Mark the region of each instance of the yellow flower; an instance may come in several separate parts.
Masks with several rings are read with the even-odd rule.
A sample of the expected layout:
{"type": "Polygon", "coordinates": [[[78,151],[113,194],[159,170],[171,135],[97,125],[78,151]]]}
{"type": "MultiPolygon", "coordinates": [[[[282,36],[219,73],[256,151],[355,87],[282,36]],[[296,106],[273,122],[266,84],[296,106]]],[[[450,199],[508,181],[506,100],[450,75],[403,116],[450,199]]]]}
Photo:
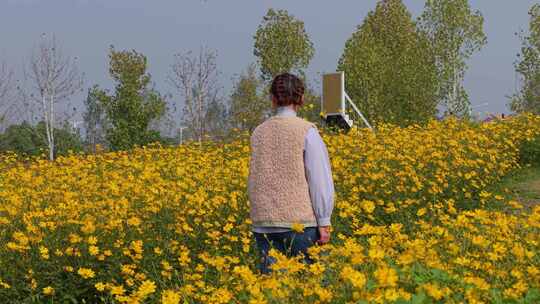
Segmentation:
{"type": "Polygon", "coordinates": [[[318,286],[317,286],[314,291],[317,295],[319,298],[321,302],[330,302],[332,299],[332,293],[329,289],[318,286]]]}
{"type": "Polygon", "coordinates": [[[92,278],[95,277],[95,274],[93,270],[88,268],[79,268],[77,272],[79,275],[86,279],[92,278]]]}
{"type": "Polygon", "coordinates": [[[97,255],[98,253],[99,255],[99,247],[92,245],[90,245],[88,251],[89,249],[89,254],[93,256],[97,255]]]}
{"type": "Polygon", "coordinates": [[[73,244],[78,243],[82,241],[82,239],[79,235],[72,233],[69,236],[69,242],[73,244]]]}
{"type": "Polygon", "coordinates": [[[122,285],[118,285],[116,286],[112,286],[111,289],[111,294],[114,295],[123,295],[125,292],[124,287],[122,285]]]}
{"type": "Polygon", "coordinates": [[[319,263],[314,263],[309,265],[309,270],[312,274],[317,276],[323,274],[325,270],[325,266],[323,264],[319,263]]]}
{"type": "MultiPolygon", "coordinates": [[[[249,129],[234,133],[237,138],[224,142],[208,140],[167,147],[154,144],[122,151],[61,157],[54,161],[27,158],[9,153],[0,153],[0,226],[6,246],[0,246],[0,265],[17,260],[20,271],[11,272],[7,282],[0,280],[0,294],[7,287],[12,295],[24,293],[23,287],[46,300],[59,292],[51,288],[59,285],[69,272],[92,284],[93,292],[114,302],[140,304],[147,302],[180,303],[218,303],[239,301],[254,304],[283,303],[295,296],[309,298],[308,302],[321,303],[365,301],[371,303],[394,302],[398,297],[410,302],[413,294],[424,293],[434,302],[445,302],[450,295],[467,303],[489,302],[490,290],[499,290],[506,300],[523,300],[528,291],[539,288],[540,264],[538,257],[540,218],[540,206],[526,206],[510,199],[512,189],[501,192],[490,186],[519,167],[520,143],[540,136],[540,115],[522,115],[503,122],[473,125],[458,119],[426,122],[425,126],[413,124],[403,127],[377,123],[376,132],[367,131],[360,123],[348,132],[329,132],[321,127],[321,135],[327,145],[337,187],[336,213],[342,223],[335,228],[337,245],[314,246],[310,248],[317,262],[309,265],[282,254],[277,257],[273,275],[262,276],[244,260],[256,248],[249,232],[252,222],[247,216],[250,204],[246,191],[250,162],[249,129]],[[409,282],[417,263],[428,269],[440,269],[453,277],[462,273],[463,286],[451,286],[438,280],[429,280],[412,289],[409,282]],[[117,262],[105,272],[96,270],[100,261],[117,262]],[[50,280],[44,280],[42,273],[51,273],[50,280]]],[[[307,228],[298,224],[298,232],[307,228]]]]}
{"type": "Polygon", "coordinates": [[[463,279],[464,282],[476,285],[477,288],[481,290],[489,290],[490,286],[483,278],[472,276],[468,276],[463,279]]]}
{"type": "Polygon", "coordinates": [[[215,303],[221,303],[225,304],[226,303],[230,303],[230,302],[233,297],[233,296],[230,291],[225,288],[221,287],[223,288],[219,288],[216,290],[214,292],[211,296],[211,300],[208,302],[215,303]]]}
{"type": "Polygon", "coordinates": [[[95,236],[89,236],[87,239],[87,243],[90,245],[96,245],[98,240],[95,236]]]}
{"type": "Polygon", "coordinates": [[[94,286],[96,289],[96,290],[101,292],[105,290],[106,286],[106,285],[101,282],[96,283],[94,286]]]}
{"type": "Polygon", "coordinates": [[[131,218],[127,220],[127,224],[131,226],[139,226],[141,224],[141,220],[137,217],[131,217],[131,218]]]}
{"type": "Polygon", "coordinates": [[[5,282],[3,282],[0,278],[0,288],[9,289],[11,288],[11,286],[5,282]]]}
{"type": "Polygon", "coordinates": [[[397,285],[398,277],[397,272],[392,268],[385,265],[381,266],[375,270],[374,274],[379,284],[379,286],[384,287],[393,287],[397,285]]]}
{"type": "Polygon", "coordinates": [[[363,210],[367,213],[369,214],[373,213],[373,212],[375,208],[375,203],[372,201],[364,200],[361,205],[363,210]]]}
{"type": "Polygon", "coordinates": [[[155,292],[156,288],[156,286],[154,282],[150,280],[145,280],[139,287],[136,293],[138,297],[142,299],[146,297],[148,295],[155,292]]]}
{"type": "Polygon", "coordinates": [[[49,251],[46,247],[42,246],[39,247],[40,254],[43,259],[49,259],[49,251]]]}
{"type": "Polygon", "coordinates": [[[137,241],[132,241],[130,245],[130,249],[134,251],[137,254],[142,254],[143,250],[143,241],[141,240],[135,240],[137,241]]]}
{"type": "Polygon", "coordinates": [[[46,295],[50,295],[54,294],[54,290],[55,292],[54,288],[50,287],[52,286],[48,286],[44,288],[43,289],[43,294],[46,295]]]}
{"type": "Polygon", "coordinates": [[[64,270],[67,272],[73,272],[74,270],[75,269],[71,266],[64,266],[64,270]]]}
{"type": "Polygon", "coordinates": [[[508,204],[509,205],[514,208],[517,209],[522,209],[523,207],[523,205],[516,201],[509,201],[508,204]]]}
{"type": "Polygon", "coordinates": [[[376,246],[374,247],[373,247],[368,250],[368,254],[371,259],[383,259],[385,255],[384,249],[376,246]]]}
{"type": "Polygon", "coordinates": [[[250,285],[254,284],[256,282],[257,278],[248,266],[235,266],[233,269],[233,273],[237,275],[243,280],[245,284],[250,285]]]}
{"type": "Polygon", "coordinates": [[[442,288],[436,283],[426,283],[421,287],[426,291],[428,295],[436,300],[441,300],[446,294],[445,292],[446,290],[442,288]]]}
{"type": "Polygon", "coordinates": [[[353,286],[359,289],[363,288],[367,281],[365,275],[349,266],[345,266],[341,271],[340,275],[342,279],[349,280],[353,286]]]}
{"type": "Polygon", "coordinates": [[[291,226],[291,228],[294,232],[301,233],[304,231],[304,225],[301,223],[293,223],[291,226]]]}
{"type": "Polygon", "coordinates": [[[180,295],[176,292],[172,290],[166,290],[162,292],[161,301],[162,304],[179,304],[180,302],[180,295]]]}
{"type": "Polygon", "coordinates": [[[385,299],[394,302],[392,301],[396,301],[399,297],[400,295],[399,293],[396,289],[390,288],[385,290],[384,295],[385,299]]]}

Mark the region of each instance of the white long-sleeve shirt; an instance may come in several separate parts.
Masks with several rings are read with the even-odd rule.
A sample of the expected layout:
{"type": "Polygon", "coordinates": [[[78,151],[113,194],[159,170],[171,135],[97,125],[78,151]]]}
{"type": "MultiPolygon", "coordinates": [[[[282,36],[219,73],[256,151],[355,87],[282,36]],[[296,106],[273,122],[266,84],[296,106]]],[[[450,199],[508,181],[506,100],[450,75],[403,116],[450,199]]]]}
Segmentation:
{"type": "MultiPolygon", "coordinates": [[[[331,226],[331,216],[334,204],[334,187],[328,153],[326,146],[319,133],[316,128],[310,128],[307,133],[305,139],[304,160],[306,179],[309,186],[309,192],[315,216],[317,220],[318,226],[331,226]]],[[[284,232],[292,230],[290,228],[280,227],[275,227],[253,226],[251,231],[261,233],[284,232]]],[[[281,106],[276,109],[276,116],[296,116],[296,113],[291,106],[281,106]]]]}

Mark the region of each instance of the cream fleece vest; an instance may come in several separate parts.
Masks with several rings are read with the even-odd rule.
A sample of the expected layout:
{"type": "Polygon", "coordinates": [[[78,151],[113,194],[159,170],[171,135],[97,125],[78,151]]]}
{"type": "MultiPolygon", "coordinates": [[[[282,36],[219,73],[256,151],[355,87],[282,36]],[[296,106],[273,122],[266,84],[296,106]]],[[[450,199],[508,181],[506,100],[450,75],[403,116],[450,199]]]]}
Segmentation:
{"type": "Polygon", "coordinates": [[[300,117],[288,116],[272,116],[254,129],[250,139],[251,153],[248,183],[248,196],[250,203],[250,217],[254,226],[290,227],[294,223],[301,223],[308,227],[317,225],[309,193],[309,189],[305,174],[303,155],[305,136],[308,130],[316,125],[300,117]]]}

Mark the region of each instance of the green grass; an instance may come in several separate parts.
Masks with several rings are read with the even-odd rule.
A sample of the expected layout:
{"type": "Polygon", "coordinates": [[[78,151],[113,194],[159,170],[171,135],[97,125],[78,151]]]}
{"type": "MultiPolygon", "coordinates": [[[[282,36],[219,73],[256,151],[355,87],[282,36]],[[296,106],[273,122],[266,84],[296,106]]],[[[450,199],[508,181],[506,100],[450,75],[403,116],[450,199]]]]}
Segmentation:
{"type": "Polygon", "coordinates": [[[516,171],[515,171],[504,177],[498,186],[504,191],[527,207],[531,207],[540,203],[540,166],[528,166],[516,171]]]}

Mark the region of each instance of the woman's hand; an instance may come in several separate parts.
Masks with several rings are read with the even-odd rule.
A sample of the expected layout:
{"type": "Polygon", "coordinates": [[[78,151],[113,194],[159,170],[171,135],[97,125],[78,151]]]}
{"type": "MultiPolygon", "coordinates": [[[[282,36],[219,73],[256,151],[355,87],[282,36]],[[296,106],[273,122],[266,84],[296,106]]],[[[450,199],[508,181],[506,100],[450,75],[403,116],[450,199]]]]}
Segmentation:
{"type": "Polygon", "coordinates": [[[330,239],[330,226],[320,226],[318,227],[320,235],[320,239],[318,241],[317,239],[317,244],[322,245],[328,243],[330,239]]]}

